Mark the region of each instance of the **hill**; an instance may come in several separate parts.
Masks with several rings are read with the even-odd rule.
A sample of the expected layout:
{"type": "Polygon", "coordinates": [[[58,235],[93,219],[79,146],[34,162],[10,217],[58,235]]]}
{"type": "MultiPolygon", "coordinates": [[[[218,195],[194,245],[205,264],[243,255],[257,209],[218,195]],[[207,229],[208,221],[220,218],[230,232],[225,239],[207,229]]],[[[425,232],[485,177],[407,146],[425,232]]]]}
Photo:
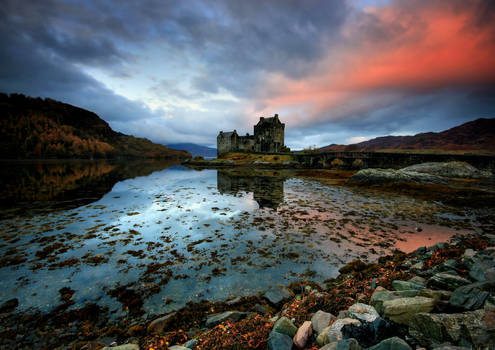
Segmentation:
{"type": "Polygon", "coordinates": [[[340,151],[343,149],[349,151],[368,151],[391,150],[438,150],[461,151],[495,151],[495,118],[486,119],[481,118],[438,133],[432,132],[417,134],[413,136],[388,136],[375,138],[370,140],[346,146],[338,145],[331,145],[321,148],[322,151],[340,151]]]}
{"type": "Polygon", "coordinates": [[[189,153],[172,149],[165,146],[153,143],[146,139],[123,134],[112,130],[108,124],[94,113],[68,104],[49,99],[33,98],[18,94],[6,94],[0,93],[0,158],[7,159],[34,158],[80,158],[84,159],[101,158],[156,158],[181,159],[190,157],[189,153]]]}
{"type": "Polygon", "coordinates": [[[215,157],[217,156],[217,152],[216,148],[212,148],[204,146],[191,143],[176,143],[174,144],[167,144],[166,146],[171,148],[180,150],[184,150],[192,154],[193,157],[199,156],[206,157],[215,157]]]}

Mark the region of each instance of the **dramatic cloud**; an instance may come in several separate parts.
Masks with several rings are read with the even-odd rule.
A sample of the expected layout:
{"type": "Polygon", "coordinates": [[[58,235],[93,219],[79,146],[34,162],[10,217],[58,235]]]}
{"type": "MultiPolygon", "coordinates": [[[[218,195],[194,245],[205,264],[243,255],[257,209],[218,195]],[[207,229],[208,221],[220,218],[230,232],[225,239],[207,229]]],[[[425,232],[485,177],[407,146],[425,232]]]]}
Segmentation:
{"type": "Polygon", "coordinates": [[[54,98],[95,111],[116,130],[150,138],[157,142],[192,142],[214,145],[217,131],[236,129],[241,133],[252,132],[252,125],[259,116],[278,113],[286,123],[287,144],[296,148],[333,143],[347,143],[379,135],[439,130],[482,116],[495,117],[495,23],[493,2],[477,0],[429,1],[424,0],[354,0],[329,2],[285,0],[264,1],[194,0],[177,2],[153,0],[112,2],[100,0],[50,0],[22,2],[6,0],[0,9],[0,91],[54,98]]]}

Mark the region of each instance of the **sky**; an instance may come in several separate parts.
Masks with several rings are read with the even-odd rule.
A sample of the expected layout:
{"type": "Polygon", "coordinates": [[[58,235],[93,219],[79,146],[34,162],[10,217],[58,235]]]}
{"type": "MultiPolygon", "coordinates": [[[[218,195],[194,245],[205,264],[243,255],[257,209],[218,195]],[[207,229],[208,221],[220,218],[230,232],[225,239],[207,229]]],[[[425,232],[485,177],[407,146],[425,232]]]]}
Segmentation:
{"type": "Polygon", "coordinates": [[[349,144],[384,135],[409,135],[421,132],[440,131],[480,117],[495,117],[495,0],[248,0],[142,0],[138,1],[68,0],[3,0],[0,9],[0,91],[52,98],[94,111],[115,130],[165,144],[183,142],[215,146],[218,132],[236,129],[239,134],[253,133],[253,126],[261,116],[270,117],[277,113],[285,125],[286,144],[294,149],[335,144],[349,144]]]}

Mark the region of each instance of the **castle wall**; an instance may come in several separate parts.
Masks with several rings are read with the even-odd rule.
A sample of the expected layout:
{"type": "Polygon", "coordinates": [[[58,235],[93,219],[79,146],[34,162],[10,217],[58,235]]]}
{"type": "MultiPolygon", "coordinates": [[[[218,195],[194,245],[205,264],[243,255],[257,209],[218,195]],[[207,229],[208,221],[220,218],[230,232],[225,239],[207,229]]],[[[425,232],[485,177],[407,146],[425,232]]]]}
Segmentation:
{"type": "Polygon", "coordinates": [[[238,138],[237,133],[233,132],[234,133],[223,133],[221,132],[217,137],[217,155],[220,156],[227,153],[238,150],[238,138]]]}
{"type": "Polygon", "coordinates": [[[254,136],[246,135],[247,136],[242,136],[238,137],[238,151],[243,152],[254,152],[255,140],[254,136]]]}

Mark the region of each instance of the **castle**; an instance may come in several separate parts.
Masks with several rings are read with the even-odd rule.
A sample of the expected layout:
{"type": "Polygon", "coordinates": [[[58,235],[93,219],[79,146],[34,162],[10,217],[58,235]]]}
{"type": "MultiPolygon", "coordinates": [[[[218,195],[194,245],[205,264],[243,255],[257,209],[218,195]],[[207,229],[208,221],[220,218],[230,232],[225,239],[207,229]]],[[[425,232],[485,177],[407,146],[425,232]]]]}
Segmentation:
{"type": "Polygon", "coordinates": [[[244,136],[239,136],[235,130],[231,132],[225,132],[221,131],[217,137],[217,154],[219,157],[230,152],[252,152],[275,153],[290,151],[284,144],[284,134],[285,124],[280,122],[277,113],[275,116],[270,118],[261,117],[259,121],[254,127],[254,135],[249,135],[248,133],[244,136]]]}

